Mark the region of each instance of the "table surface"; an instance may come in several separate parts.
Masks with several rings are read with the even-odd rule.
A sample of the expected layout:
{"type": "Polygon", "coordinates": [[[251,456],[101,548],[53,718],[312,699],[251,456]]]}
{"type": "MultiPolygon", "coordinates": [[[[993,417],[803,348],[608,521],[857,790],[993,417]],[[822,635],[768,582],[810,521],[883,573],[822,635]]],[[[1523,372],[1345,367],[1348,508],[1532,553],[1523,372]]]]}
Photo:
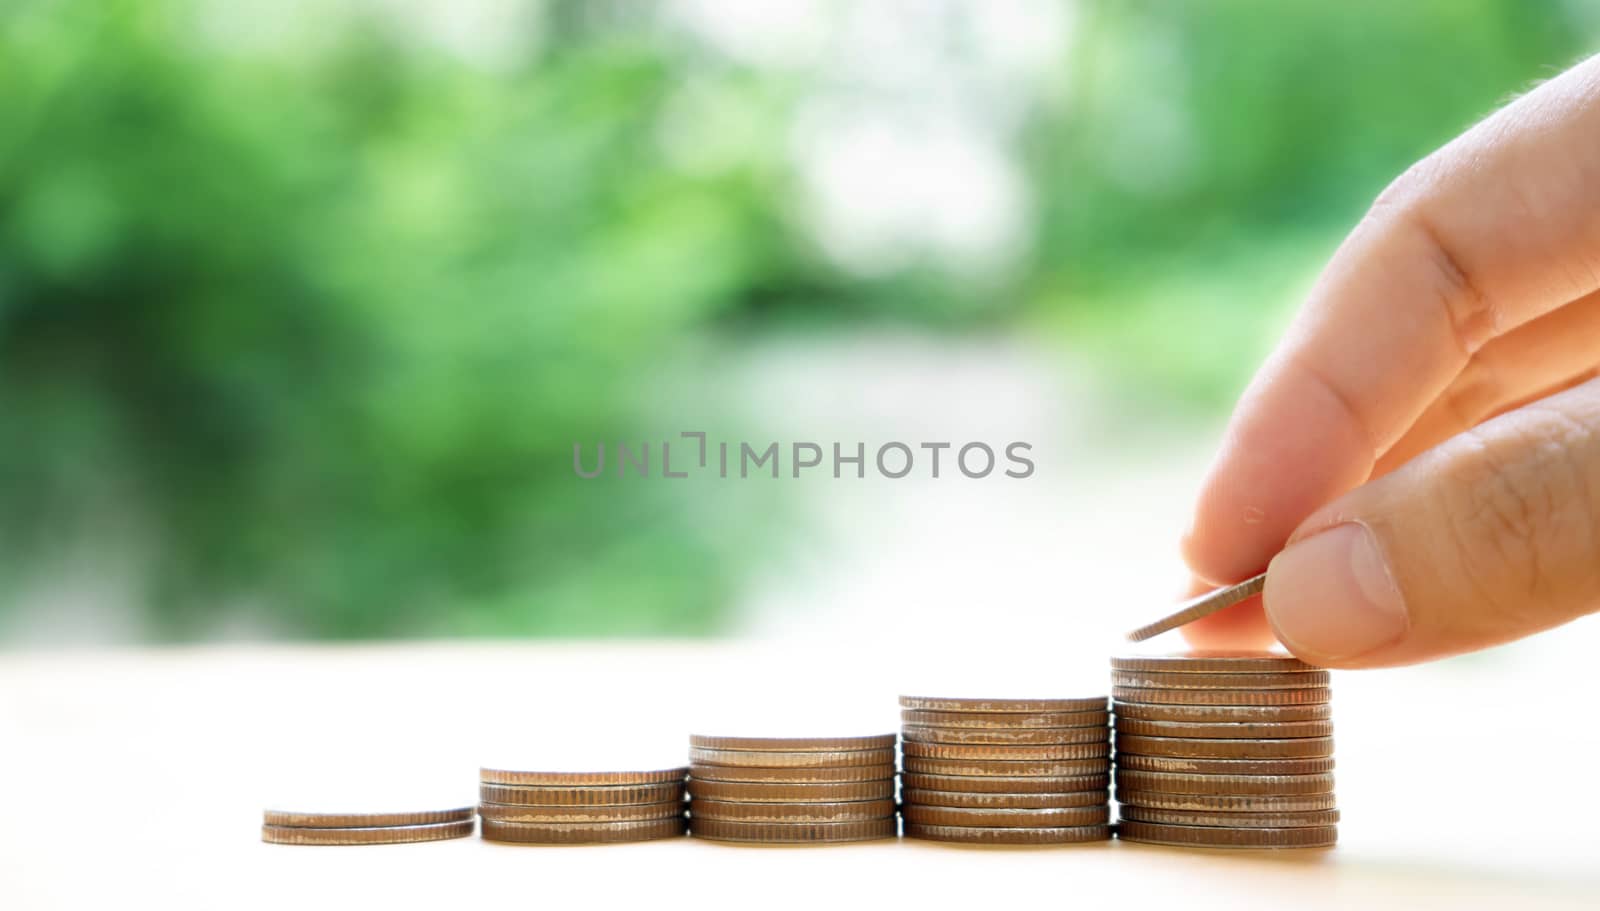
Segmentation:
{"type": "MultiPolygon", "coordinates": [[[[1422,898],[1459,907],[1596,907],[1600,902],[1600,790],[1594,787],[1593,693],[1479,672],[1471,663],[1448,669],[1338,674],[1335,678],[1342,844],[1324,852],[1217,852],[1115,843],[1043,849],[963,848],[905,840],[799,848],[730,846],[687,839],[633,845],[547,848],[494,845],[475,838],[442,843],[351,848],[302,848],[262,844],[258,828],[262,809],[419,808],[473,803],[478,765],[644,767],[685,764],[687,733],[785,734],[887,732],[898,727],[897,693],[930,684],[946,695],[1080,695],[1084,691],[983,691],[881,653],[857,654],[824,644],[666,642],[214,647],[0,654],[0,907],[13,908],[140,906],[158,901],[164,907],[327,907],[359,900],[361,907],[639,905],[690,907],[731,900],[782,907],[877,900],[899,906],[1132,900],[1185,907],[1414,907],[1422,898]]],[[[999,654],[961,672],[1001,674],[1021,663],[999,654]]]]}

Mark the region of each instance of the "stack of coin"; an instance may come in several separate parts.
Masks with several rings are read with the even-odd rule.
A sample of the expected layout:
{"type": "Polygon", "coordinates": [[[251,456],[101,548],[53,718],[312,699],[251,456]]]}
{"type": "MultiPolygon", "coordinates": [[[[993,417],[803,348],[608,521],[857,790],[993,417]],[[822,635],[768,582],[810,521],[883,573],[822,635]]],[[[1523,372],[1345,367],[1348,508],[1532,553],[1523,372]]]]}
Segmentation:
{"type": "Polygon", "coordinates": [[[632,842],[680,836],[686,831],[685,792],[686,767],[650,771],[552,772],[480,769],[480,812],[483,839],[524,844],[582,844],[632,842]]]}
{"type": "Polygon", "coordinates": [[[434,841],[469,836],[473,830],[473,808],[469,806],[433,811],[337,813],[270,810],[264,812],[262,840],[269,843],[307,845],[363,845],[434,841]]]}
{"type": "Polygon", "coordinates": [[[1333,790],[1333,744],[1328,673],[1279,652],[1192,652],[1170,655],[1113,658],[1117,796],[1120,805],[1118,833],[1124,840],[1174,845],[1239,848],[1321,847],[1336,843],[1338,815],[1333,790]]]}
{"type": "Polygon", "coordinates": [[[901,807],[907,837],[959,843],[1037,845],[1101,841],[1109,838],[1110,741],[1106,697],[1066,699],[980,699],[901,696],[904,775],[901,807]]]}
{"type": "Polygon", "coordinates": [[[894,803],[895,734],[829,738],[777,738],[692,735],[691,739],[690,830],[693,836],[722,841],[777,844],[846,842],[895,837],[898,829],[894,803]]]}

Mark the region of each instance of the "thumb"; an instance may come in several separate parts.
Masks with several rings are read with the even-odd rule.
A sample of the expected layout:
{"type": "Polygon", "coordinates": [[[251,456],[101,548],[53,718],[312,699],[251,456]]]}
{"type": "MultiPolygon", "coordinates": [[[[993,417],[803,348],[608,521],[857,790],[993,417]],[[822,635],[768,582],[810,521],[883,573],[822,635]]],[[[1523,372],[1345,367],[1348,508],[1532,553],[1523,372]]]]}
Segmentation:
{"type": "Polygon", "coordinates": [[[1263,598],[1267,615],[1279,639],[1300,658],[1327,667],[1370,667],[1412,663],[1493,646],[1563,623],[1600,608],[1600,383],[1598,379],[1509,413],[1451,439],[1390,474],[1354,490],[1306,519],[1270,565],[1263,598]]]}

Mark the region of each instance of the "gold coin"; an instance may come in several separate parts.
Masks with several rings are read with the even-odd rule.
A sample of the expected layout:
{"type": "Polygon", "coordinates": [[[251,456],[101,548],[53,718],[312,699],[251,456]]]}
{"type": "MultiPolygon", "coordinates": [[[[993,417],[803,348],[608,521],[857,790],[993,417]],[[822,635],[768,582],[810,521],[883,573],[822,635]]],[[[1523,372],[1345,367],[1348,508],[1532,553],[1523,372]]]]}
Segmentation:
{"type": "Polygon", "coordinates": [[[1116,757],[1116,764],[1121,770],[1226,775],[1301,775],[1331,772],[1336,765],[1333,757],[1285,759],[1220,759],[1150,756],[1127,753],[1116,757]]]}
{"type": "Polygon", "coordinates": [[[903,724],[946,728],[983,729],[1101,727],[1108,725],[1109,713],[1105,710],[1073,712],[1032,713],[959,712],[928,711],[904,709],[900,713],[903,724]]]}
{"type": "Polygon", "coordinates": [[[1331,846],[1337,842],[1337,828],[1332,826],[1293,828],[1239,828],[1166,825],[1125,820],[1119,824],[1119,838],[1130,841],[1196,847],[1251,848],[1302,848],[1331,846]]]}
{"type": "Polygon", "coordinates": [[[486,819],[482,821],[482,839],[490,841],[529,844],[589,844],[635,842],[682,836],[687,830],[687,820],[681,815],[668,818],[602,823],[528,823],[506,822],[486,819]]]}
{"type": "Polygon", "coordinates": [[[486,820],[528,823],[595,823],[668,818],[684,813],[684,803],[679,800],[652,804],[595,807],[591,806],[530,806],[487,803],[479,806],[479,815],[486,820]]]}
{"type": "Polygon", "coordinates": [[[897,771],[895,764],[891,761],[875,765],[824,767],[785,767],[727,766],[697,762],[692,767],[692,779],[740,782],[771,782],[791,784],[833,782],[853,782],[892,779],[897,771]]]}
{"type": "Polygon", "coordinates": [[[1110,757],[1082,760],[1055,761],[981,760],[943,759],[908,756],[903,760],[906,773],[948,776],[997,776],[1010,778],[1031,777],[1047,777],[1054,778],[1104,774],[1111,770],[1110,757]]]}
{"type": "Polygon", "coordinates": [[[1271,740],[1209,739],[1128,735],[1118,733],[1116,741],[1118,753],[1134,753],[1139,755],[1245,759],[1326,757],[1333,754],[1333,737],[1316,737],[1271,740]]]}
{"type": "Polygon", "coordinates": [[[1058,793],[1005,793],[938,791],[908,788],[903,791],[902,798],[906,806],[917,805],[966,808],[1019,809],[1048,809],[1092,806],[1109,803],[1110,795],[1108,788],[1058,793]]]}
{"type": "Polygon", "coordinates": [[[895,800],[889,799],[843,802],[779,803],[728,802],[696,798],[690,802],[691,817],[695,819],[709,818],[769,822],[836,822],[871,820],[893,817],[895,810],[895,800]]]}
{"type": "Polygon", "coordinates": [[[948,744],[907,741],[901,747],[905,757],[938,759],[987,760],[1065,760],[1092,759],[1111,755],[1109,742],[1050,745],[1021,745],[948,744]]]}
{"type": "Polygon", "coordinates": [[[693,798],[732,802],[771,803],[817,803],[893,799],[896,783],[890,778],[864,782],[816,783],[791,784],[768,782],[728,782],[694,779],[689,782],[688,789],[693,798]]]}
{"type": "Polygon", "coordinates": [[[1119,735],[1140,735],[1175,738],[1230,739],[1274,739],[1331,737],[1333,729],[1332,721],[1220,723],[1189,723],[1148,721],[1130,718],[1118,718],[1116,729],[1119,735]]]}
{"type": "Polygon", "coordinates": [[[1188,705],[1176,704],[1143,704],[1118,701],[1115,705],[1116,717],[1120,719],[1132,718],[1141,720],[1198,723],[1260,722],[1269,723],[1332,719],[1332,709],[1327,702],[1298,705],[1257,706],[1188,705]]]}
{"type": "Polygon", "coordinates": [[[1015,809],[1007,808],[970,808],[937,806],[907,803],[901,812],[906,822],[921,825],[945,825],[966,827],[1041,828],[1108,824],[1109,818],[1109,804],[1064,808],[1015,809]]]}
{"type": "Polygon", "coordinates": [[[1103,742],[1110,739],[1110,727],[987,729],[945,728],[908,725],[903,727],[903,737],[909,742],[1003,745],[1054,745],[1103,742]]]}
{"type": "Polygon", "coordinates": [[[696,817],[691,820],[691,834],[698,838],[725,841],[756,843],[833,843],[871,840],[896,837],[899,821],[892,817],[877,820],[825,823],[773,823],[696,817]]]}
{"type": "Polygon", "coordinates": [[[956,776],[907,772],[901,777],[904,788],[940,793],[988,794],[1016,795],[1029,794],[1060,794],[1102,791],[1109,787],[1110,777],[1108,770],[1103,769],[1100,774],[1094,774],[1062,777],[1044,777],[956,776]]]}
{"type": "Polygon", "coordinates": [[[1337,825],[1341,817],[1338,809],[1298,812],[1248,812],[1232,813],[1167,810],[1124,804],[1120,811],[1120,819],[1159,824],[1198,826],[1215,826],[1239,828],[1296,828],[1337,825]]]}
{"type": "Polygon", "coordinates": [[[1136,805],[1147,808],[1176,811],[1234,813],[1275,813],[1321,811],[1333,810],[1336,806],[1335,796],[1332,792],[1315,794],[1275,795],[1176,794],[1118,789],[1117,796],[1118,802],[1125,805],[1136,805]]]}
{"type": "Polygon", "coordinates": [[[472,834],[475,822],[470,818],[465,821],[396,826],[327,828],[262,825],[262,840],[267,843],[301,845],[359,845],[392,844],[433,841],[465,837],[472,834]]]}
{"type": "Polygon", "coordinates": [[[1052,713],[1072,713],[1107,710],[1107,700],[1105,696],[1059,699],[1006,699],[902,696],[898,697],[901,708],[910,710],[967,713],[1014,713],[1029,714],[1052,713]]]}
{"type": "Polygon", "coordinates": [[[688,773],[688,768],[678,767],[669,769],[646,771],[609,771],[587,772],[557,771],[516,771],[484,768],[480,769],[480,783],[519,786],[580,786],[603,785],[641,785],[683,781],[688,773]]]}
{"type": "Polygon", "coordinates": [[[1152,671],[1114,671],[1111,678],[1114,686],[1150,689],[1266,690],[1324,688],[1331,684],[1331,676],[1327,670],[1284,673],[1240,673],[1226,674],[1204,673],[1176,673],[1152,671]]]}
{"type": "Polygon", "coordinates": [[[273,810],[264,811],[263,825],[279,827],[342,828],[367,828],[420,825],[454,822],[471,821],[475,809],[469,806],[442,810],[386,813],[321,813],[273,810]]]}
{"type": "Polygon", "coordinates": [[[1334,777],[1330,773],[1298,775],[1218,775],[1148,772],[1118,769],[1113,777],[1119,790],[1181,794],[1222,795],[1291,795],[1332,793],[1334,787],[1334,777]]]}
{"type": "Polygon", "coordinates": [[[1326,703],[1332,696],[1329,688],[1286,689],[1274,690],[1223,690],[1142,688],[1113,686],[1114,697],[1119,701],[1146,704],[1262,706],[1326,703]]]}
{"type": "Polygon", "coordinates": [[[658,803],[673,800],[683,801],[685,790],[683,783],[673,782],[664,784],[629,786],[584,786],[562,787],[480,785],[479,793],[481,802],[526,806],[622,806],[658,803]]]}
{"type": "Polygon", "coordinates": [[[1150,671],[1174,673],[1280,673],[1317,671],[1321,669],[1281,652],[1249,650],[1190,650],[1166,655],[1132,655],[1113,657],[1111,663],[1113,669],[1123,671],[1150,671]]]}
{"type": "Polygon", "coordinates": [[[834,738],[782,738],[690,735],[690,747],[721,750],[800,752],[837,752],[893,749],[896,745],[896,734],[888,734],[834,738]]]}
{"type": "Polygon", "coordinates": [[[905,829],[905,837],[936,841],[975,844],[1008,845],[1048,845],[1106,841],[1110,839],[1112,830],[1109,825],[1097,825],[1049,828],[1009,828],[966,826],[919,825],[907,822],[905,829]]]}
{"type": "Polygon", "coordinates": [[[881,749],[854,751],[815,751],[793,752],[709,749],[695,747],[690,749],[690,760],[696,764],[712,764],[722,766],[748,766],[768,768],[864,766],[892,764],[895,758],[894,749],[881,749]]]}

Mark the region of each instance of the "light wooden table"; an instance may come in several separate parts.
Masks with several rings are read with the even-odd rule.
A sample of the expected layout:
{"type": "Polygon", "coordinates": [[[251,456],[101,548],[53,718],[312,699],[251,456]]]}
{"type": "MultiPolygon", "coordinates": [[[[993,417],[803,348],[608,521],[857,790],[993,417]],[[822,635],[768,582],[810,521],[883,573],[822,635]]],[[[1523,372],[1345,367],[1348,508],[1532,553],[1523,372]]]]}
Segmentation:
{"type": "Polygon", "coordinates": [[[1499,679],[1462,668],[1340,675],[1335,680],[1342,843],[1333,851],[1227,853],[1113,843],[1052,849],[955,848],[905,840],[812,848],[743,848],[686,839],[638,845],[554,848],[500,846],[477,840],[361,848],[300,848],[261,844],[260,811],[270,803],[311,802],[316,794],[387,795],[404,806],[473,802],[478,764],[682,764],[690,725],[743,723],[720,733],[804,733],[833,718],[839,733],[897,727],[896,693],[907,686],[902,662],[808,645],[674,644],[466,644],[372,647],[264,647],[0,654],[0,908],[219,907],[503,908],[670,907],[997,907],[1171,906],[1177,908],[1600,907],[1600,807],[1593,693],[1550,694],[1537,680],[1499,679]]]}

